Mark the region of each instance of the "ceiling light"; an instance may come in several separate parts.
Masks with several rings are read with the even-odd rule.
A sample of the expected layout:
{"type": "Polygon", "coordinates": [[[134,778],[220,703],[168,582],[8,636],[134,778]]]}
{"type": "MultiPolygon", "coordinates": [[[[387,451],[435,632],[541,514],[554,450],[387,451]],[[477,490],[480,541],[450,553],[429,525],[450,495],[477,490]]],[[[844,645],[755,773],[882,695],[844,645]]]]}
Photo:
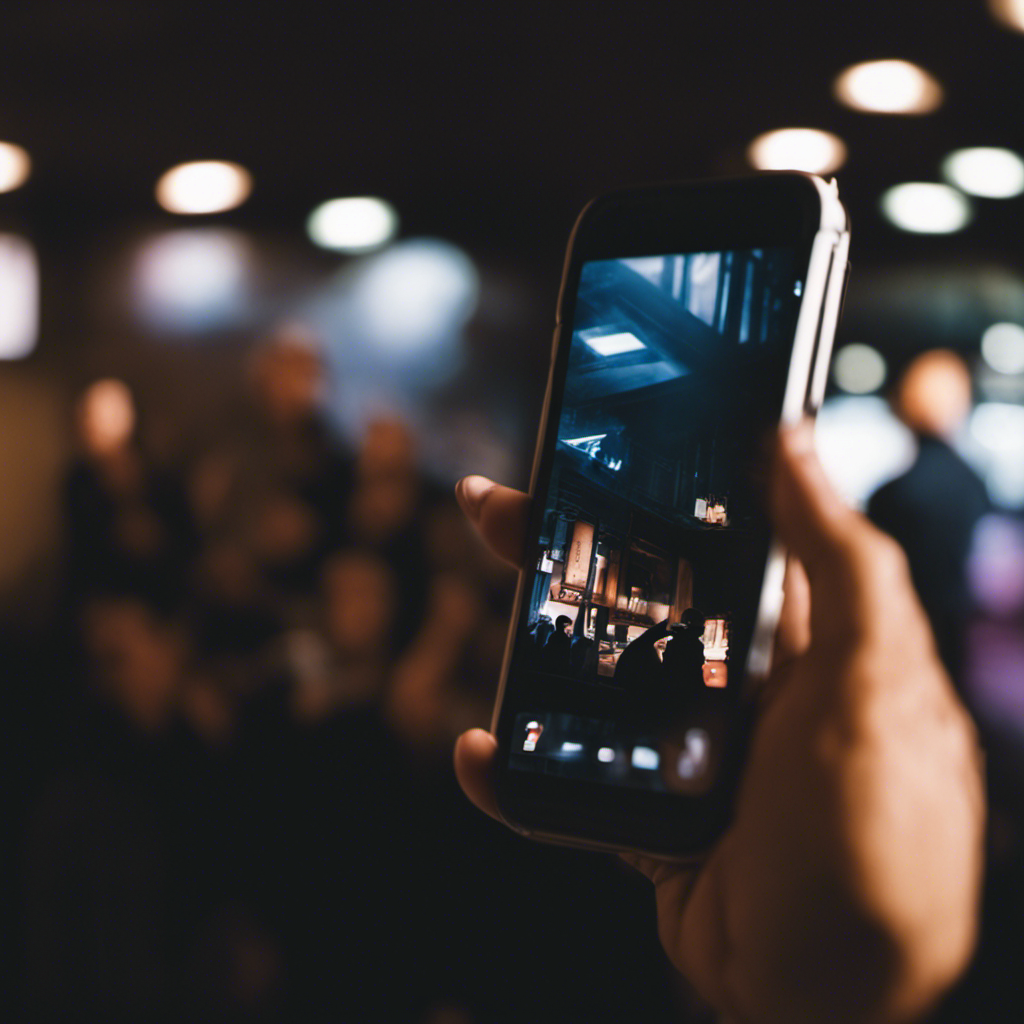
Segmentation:
{"type": "Polygon", "coordinates": [[[39,273],[35,250],[25,238],[11,234],[0,234],[0,360],[19,359],[30,354],[36,346],[39,320],[39,273]]]}
{"type": "Polygon", "coordinates": [[[252,177],[246,169],[234,163],[222,161],[200,161],[178,165],[163,174],[156,185],[156,199],[167,212],[178,214],[211,214],[236,208],[246,200],[252,191],[252,177]]]}
{"type": "Polygon", "coordinates": [[[747,157],[752,166],[764,170],[794,170],[825,175],[836,170],[846,161],[847,151],[845,143],[838,137],[828,132],[809,128],[785,128],[762,134],[753,140],[747,150],[747,157]]]}
{"type": "Polygon", "coordinates": [[[880,353],[872,347],[862,343],[854,343],[843,346],[835,355],[832,369],[833,377],[838,387],[851,394],[866,394],[876,391],[884,382],[887,370],[886,362],[880,353]]]}
{"type": "Polygon", "coordinates": [[[1006,322],[992,325],[984,332],[981,343],[981,350],[984,360],[992,369],[1005,374],[1018,374],[1024,372],[1024,326],[1006,322]]]}
{"type": "Polygon", "coordinates": [[[26,150],[12,143],[0,142],[0,193],[11,191],[23,185],[28,178],[31,170],[31,160],[26,150]]]}
{"type": "Polygon", "coordinates": [[[927,114],[938,108],[943,101],[943,90],[938,81],[921,67],[903,60],[880,60],[856,64],[844,70],[834,81],[833,92],[837,99],[848,107],[865,112],[889,114],[927,114]]]}
{"type": "Polygon", "coordinates": [[[600,336],[584,338],[585,344],[600,356],[612,356],[646,348],[645,344],[630,331],[600,336]]]}
{"type": "Polygon", "coordinates": [[[951,183],[967,193],[990,198],[1010,198],[1024,193],[1024,160],[1016,153],[1008,149],[985,147],[978,147],[953,151],[942,163],[943,176],[951,183]]]}
{"type": "Polygon", "coordinates": [[[962,229],[972,219],[973,213],[969,200],[961,193],[950,186],[933,183],[904,183],[888,189],[881,197],[880,204],[883,214],[896,228],[913,233],[932,234],[952,233],[962,229]]]}
{"type": "Polygon", "coordinates": [[[384,200],[376,197],[350,197],[331,200],[317,207],[310,216],[307,223],[307,230],[312,241],[319,246],[336,251],[356,253],[368,251],[382,246],[394,237],[398,228],[398,217],[394,208],[384,200]]]}
{"type": "Polygon", "coordinates": [[[990,10],[995,18],[1007,27],[1024,32],[1024,0],[987,0],[990,10]]]}

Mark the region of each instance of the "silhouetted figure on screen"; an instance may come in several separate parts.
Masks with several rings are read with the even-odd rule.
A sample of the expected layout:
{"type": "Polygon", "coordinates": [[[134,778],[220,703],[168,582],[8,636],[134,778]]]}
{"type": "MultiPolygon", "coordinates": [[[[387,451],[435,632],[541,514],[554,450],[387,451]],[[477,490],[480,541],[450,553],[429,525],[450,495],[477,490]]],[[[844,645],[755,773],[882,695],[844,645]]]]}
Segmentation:
{"type": "Polygon", "coordinates": [[[904,474],[881,487],[868,501],[867,516],[900,543],[907,555],[915,587],[932,624],[941,659],[956,681],[962,670],[965,625],[971,608],[965,570],[975,526],[990,507],[983,482],[948,444],[965,420],[971,408],[971,385],[968,370],[960,358],[950,351],[934,350],[917,357],[904,372],[891,401],[896,415],[914,432],[920,449],[914,463],[904,474]]]}
{"type": "Polygon", "coordinates": [[[636,698],[638,705],[650,705],[662,693],[662,662],[654,645],[669,635],[667,619],[647,629],[627,645],[619,656],[614,675],[614,682],[636,698]]]}
{"type": "Polygon", "coordinates": [[[566,630],[572,623],[572,619],[566,615],[561,615],[556,618],[554,630],[548,638],[541,652],[540,667],[545,671],[564,675],[568,675],[571,669],[570,658],[572,640],[566,630]]]}
{"type": "Polygon", "coordinates": [[[705,657],[703,637],[705,618],[696,608],[690,608],[683,612],[680,623],[670,630],[671,637],[665,649],[662,667],[667,701],[675,708],[684,708],[691,699],[700,695],[704,689],[703,668],[705,657]]]}

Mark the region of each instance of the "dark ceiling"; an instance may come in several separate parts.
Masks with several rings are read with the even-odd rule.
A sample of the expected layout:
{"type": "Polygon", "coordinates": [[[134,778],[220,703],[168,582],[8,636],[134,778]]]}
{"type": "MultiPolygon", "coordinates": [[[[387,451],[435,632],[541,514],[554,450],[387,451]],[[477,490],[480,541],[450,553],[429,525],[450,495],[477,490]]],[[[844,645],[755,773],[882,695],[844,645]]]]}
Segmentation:
{"type": "MultiPolygon", "coordinates": [[[[324,197],[370,192],[394,199],[411,231],[427,230],[519,252],[564,240],[576,209],[591,193],[618,183],[743,171],[743,147],[753,135],[776,126],[809,125],[832,129],[848,140],[851,156],[839,179],[852,210],[860,259],[920,249],[921,240],[900,238],[881,224],[873,206],[881,188],[903,179],[935,179],[939,159],[955,145],[986,144],[1024,148],[1024,35],[1000,29],[981,0],[811,3],[734,0],[606,5],[587,3],[371,4],[245,4],[34,0],[0,7],[0,137],[26,145],[36,161],[36,175],[23,193],[0,197],[0,217],[23,215],[58,233],[156,213],[151,187],[161,170],[184,159],[235,158],[253,170],[258,189],[239,219],[288,227],[324,197]],[[929,68],[947,87],[948,103],[933,116],[881,118],[845,111],[830,96],[830,80],[848,62],[890,56],[910,58],[929,68]]],[[[1024,231],[1024,202],[984,204],[976,224],[953,242],[929,240],[934,252],[978,250],[1013,259],[1024,231]]]]}

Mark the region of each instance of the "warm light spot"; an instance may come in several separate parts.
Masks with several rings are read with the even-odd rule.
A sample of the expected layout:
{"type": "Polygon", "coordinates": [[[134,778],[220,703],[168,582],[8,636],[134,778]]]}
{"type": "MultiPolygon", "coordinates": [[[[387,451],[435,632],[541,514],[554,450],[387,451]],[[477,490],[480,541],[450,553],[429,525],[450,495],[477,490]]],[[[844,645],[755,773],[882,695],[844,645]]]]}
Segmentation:
{"type": "Polygon", "coordinates": [[[845,105],[860,111],[887,114],[925,114],[936,110],[942,103],[943,91],[939,82],[923,68],[904,60],[880,60],[856,64],[846,69],[836,78],[833,89],[835,97],[845,105]]]}
{"type": "Polygon", "coordinates": [[[156,187],[156,198],[160,205],[169,212],[179,214],[207,214],[221,212],[235,208],[243,203],[252,191],[252,177],[246,169],[234,163],[222,161],[198,161],[179,165],[167,171],[159,180],[156,187]]]}
{"type": "Polygon", "coordinates": [[[981,343],[981,350],[984,360],[992,369],[1005,374],[1018,374],[1024,372],[1024,326],[1005,322],[992,325],[984,332],[981,343]]]}
{"type": "Polygon", "coordinates": [[[1019,31],[1024,32],[1024,0],[987,0],[990,10],[995,18],[1006,27],[1019,31]]]}
{"type": "Polygon", "coordinates": [[[311,240],[317,245],[331,250],[355,253],[368,251],[382,246],[395,236],[398,226],[398,217],[393,207],[384,200],[374,197],[351,197],[331,200],[317,207],[309,217],[307,228],[311,240]]]}
{"type": "Polygon", "coordinates": [[[26,182],[31,171],[31,160],[26,150],[12,143],[0,142],[0,193],[11,191],[18,188],[26,182]]]}
{"type": "Polygon", "coordinates": [[[1016,153],[1008,149],[983,147],[956,150],[942,162],[943,177],[966,193],[989,198],[1010,198],[1024,193],[1024,160],[1016,153]]]}
{"type": "Polygon", "coordinates": [[[747,150],[747,157],[752,166],[764,170],[795,170],[818,174],[826,174],[837,170],[846,161],[847,151],[845,143],[832,133],[810,128],[785,128],[762,134],[753,140],[747,150]]]}
{"type": "Polygon", "coordinates": [[[876,391],[884,383],[887,370],[886,363],[882,355],[872,347],[858,342],[846,345],[839,349],[834,358],[832,370],[834,380],[839,388],[851,394],[866,394],[876,391]]]}
{"type": "Polygon", "coordinates": [[[961,193],[950,186],[933,183],[904,183],[891,188],[882,195],[880,203],[883,214],[896,227],[912,233],[939,234],[956,232],[966,226],[972,218],[973,212],[969,200],[961,193]]]}

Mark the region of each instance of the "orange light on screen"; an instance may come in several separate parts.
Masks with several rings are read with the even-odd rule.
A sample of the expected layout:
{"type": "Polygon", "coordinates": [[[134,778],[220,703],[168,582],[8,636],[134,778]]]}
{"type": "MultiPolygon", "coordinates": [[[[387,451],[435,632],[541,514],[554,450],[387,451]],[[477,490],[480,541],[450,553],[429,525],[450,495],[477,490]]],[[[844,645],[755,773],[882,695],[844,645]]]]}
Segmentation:
{"type": "Polygon", "coordinates": [[[711,688],[726,688],[728,679],[727,664],[723,661],[705,661],[702,668],[703,672],[703,678],[705,686],[711,688]]]}

